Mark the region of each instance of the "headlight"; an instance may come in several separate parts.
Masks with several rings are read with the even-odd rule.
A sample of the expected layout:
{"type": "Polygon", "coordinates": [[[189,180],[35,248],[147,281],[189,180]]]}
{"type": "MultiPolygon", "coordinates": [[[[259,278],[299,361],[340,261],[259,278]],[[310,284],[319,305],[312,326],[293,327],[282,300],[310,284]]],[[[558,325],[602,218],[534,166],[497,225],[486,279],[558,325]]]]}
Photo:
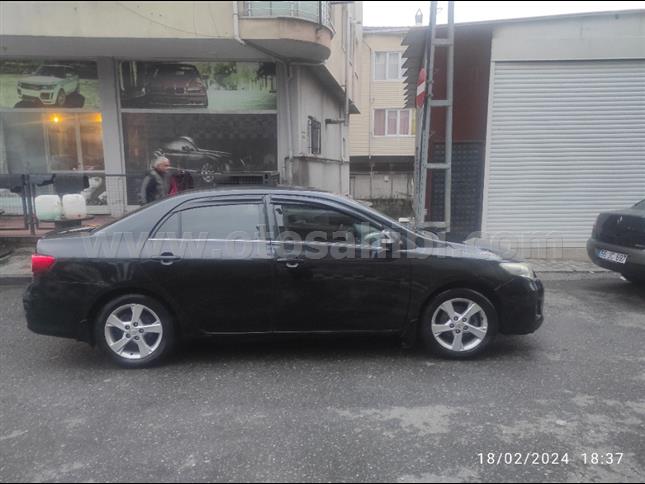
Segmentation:
{"type": "Polygon", "coordinates": [[[530,279],[535,279],[536,277],[535,273],[531,265],[527,263],[511,262],[504,262],[499,265],[507,272],[515,276],[524,277],[530,279]]]}

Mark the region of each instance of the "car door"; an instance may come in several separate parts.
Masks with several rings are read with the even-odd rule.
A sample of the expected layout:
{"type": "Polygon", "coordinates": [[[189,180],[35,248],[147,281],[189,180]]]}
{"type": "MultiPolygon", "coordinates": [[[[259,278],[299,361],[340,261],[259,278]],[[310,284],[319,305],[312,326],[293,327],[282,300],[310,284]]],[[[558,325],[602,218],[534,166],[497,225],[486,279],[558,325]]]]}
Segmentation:
{"type": "Polygon", "coordinates": [[[267,332],[272,330],[274,297],[273,280],[273,258],[266,228],[267,218],[266,205],[261,195],[196,201],[182,205],[166,216],[143,249],[142,256],[146,273],[152,283],[159,285],[164,293],[172,295],[184,312],[186,320],[196,329],[209,333],[232,333],[267,332]]]}
{"type": "Polygon", "coordinates": [[[276,270],[276,330],[288,332],[381,331],[400,330],[405,324],[410,294],[410,262],[398,248],[388,255],[380,245],[385,226],[333,202],[286,196],[272,196],[272,231],[276,270]]]}

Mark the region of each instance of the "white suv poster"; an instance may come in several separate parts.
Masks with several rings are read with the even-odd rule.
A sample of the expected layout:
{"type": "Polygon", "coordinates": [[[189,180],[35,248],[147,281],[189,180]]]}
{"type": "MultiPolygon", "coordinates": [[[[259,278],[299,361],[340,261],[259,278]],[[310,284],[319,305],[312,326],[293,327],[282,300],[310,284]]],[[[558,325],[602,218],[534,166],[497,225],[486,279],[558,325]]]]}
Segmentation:
{"type": "Polygon", "coordinates": [[[0,108],[41,108],[45,107],[87,109],[96,110],[100,109],[100,101],[98,93],[98,80],[96,63],[89,61],[43,60],[24,59],[7,59],[0,62],[0,108]]]}

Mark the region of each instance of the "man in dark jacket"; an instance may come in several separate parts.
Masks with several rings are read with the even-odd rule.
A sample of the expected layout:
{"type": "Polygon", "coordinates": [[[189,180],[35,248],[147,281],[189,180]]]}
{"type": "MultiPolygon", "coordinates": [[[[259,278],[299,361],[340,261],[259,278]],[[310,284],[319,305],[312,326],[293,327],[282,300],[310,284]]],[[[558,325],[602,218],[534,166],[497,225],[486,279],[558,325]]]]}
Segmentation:
{"type": "Polygon", "coordinates": [[[169,183],[167,173],[170,168],[170,162],[165,156],[157,156],[153,161],[153,167],[143,180],[140,195],[140,203],[144,205],[168,196],[169,192],[169,183]]]}

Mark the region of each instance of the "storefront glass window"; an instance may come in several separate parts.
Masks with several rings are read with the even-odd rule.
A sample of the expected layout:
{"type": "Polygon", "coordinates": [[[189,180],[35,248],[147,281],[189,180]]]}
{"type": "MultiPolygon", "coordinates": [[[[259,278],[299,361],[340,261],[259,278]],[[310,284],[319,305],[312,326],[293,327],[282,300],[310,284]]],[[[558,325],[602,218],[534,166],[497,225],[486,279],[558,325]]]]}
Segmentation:
{"type": "Polygon", "coordinates": [[[275,64],[263,62],[154,62],[129,61],[120,63],[119,75],[121,107],[125,109],[198,109],[210,112],[259,111],[275,110],[277,106],[277,93],[275,79],[275,64]]]}
{"type": "Polygon", "coordinates": [[[277,170],[277,92],[274,63],[244,62],[195,62],[175,61],[169,62],[125,61],[119,64],[119,84],[129,205],[135,203],[142,178],[151,167],[151,162],[157,154],[162,154],[169,158],[173,168],[171,176],[180,176],[182,188],[212,186],[218,179],[229,174],[256,172],[273,172],[277,170]]]}
{"type": "Polygon", "coordinates": [[[176,172],[185,173],[190,180],[190,187],[205,187],[212,186],[215,176],[245,172],[277,171],[277,133],[276,116],[272,114],[188,114],[166,113],[129,113],[123,113],[123,121],[126,167],[128,174],[128,198],[131,204],[135,200],[140,180],[150,168],[155,154],[164,154],[170,161],[176,172]]]}
{"type": "Polygon", "coordinates": [[[69,193],[80,193],[84,195],[89,206],[105,205],[107,201],[105,186],[102,119],[97,64],[92,61],[49,59],[3,59],[0,63],[0,174],[30,174],[37,185],[35,194],[55,193],[61,195],[69,193]]]}

